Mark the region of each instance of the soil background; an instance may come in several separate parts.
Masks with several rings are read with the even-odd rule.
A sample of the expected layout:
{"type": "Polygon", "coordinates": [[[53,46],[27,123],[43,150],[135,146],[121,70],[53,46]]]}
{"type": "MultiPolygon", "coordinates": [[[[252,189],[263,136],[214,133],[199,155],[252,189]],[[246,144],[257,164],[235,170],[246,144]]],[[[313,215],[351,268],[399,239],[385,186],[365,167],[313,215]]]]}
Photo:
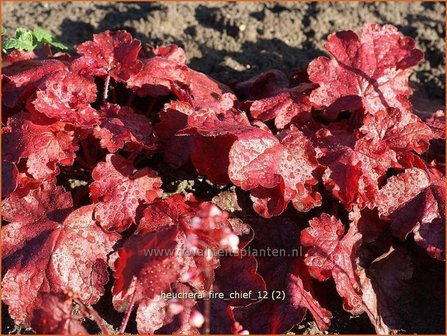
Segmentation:
{"type": "MultiPolygon", "coordinates": [[[[11,36],[17,27],[33,28],[40,27],[49,30],[56,38],[72,47],[91,38],[92,34],[108,30],[125,29],[144,42],[154,45],[176,43],[184,48],[188,57],[190,67],[203,72],[224,83],[245,79],[264,71],[276,68],[288,73],[294,70],[303,70],[314,57],[324,55],[324,43],[329,34],[336,31],[350,29],[358,32],[362,24],[371,22],[390,23],[398,27],[401,32],[414,38],[418,47],[425,52],[426,58],[415,70],[411,78],[415,91],[414,99],[415,107],[420,111],[430,113],[445,105],[445,4],[441,2],[334,2],[327,3],[307,2],[178,2],[174,3],[90,2],[51,2],[27,3],[15,2],[2,2],[2,22],[6,30],[6,36],[11,36]]],[[[405,333],[445,334],[445,291],[444,264],[430,259],[421,253],[415,264],[416,271],[412,281],[411,302],[406,302],[405,333]]],[[[339,307],[332,307],[334,315],[333,324],[328,333],[354,334],[374,332],[365,316],[353,319],[339,307]]],[[[299,333],[319,333],[309,318],[293,331],[299,333]]],[[[6,328],[6,333],[12,330],[10,323],[6,328]]]]}
{"type": "Polygon", "coordinates": [[[184,47],[192,68],[202,71],[223,82],[245,79],[255,74],[275,68],[287,72],[304,69],[311,59],[324,54],[324,44],[328,34],[336,31],[350,29],[358,31],[362,24],[372,22],[394,24],[405,34],[415,38],[418,47],[426,53],[426,59],[415,71],[412,80],[421,94],[426,92],[430,99],[444,101],[445,74],[445,4],[441,2],[333,2],[326,3],[310,2],[157,2],[148,3],[116,2],[52,2],[28,3],[14,2],[2,2],[2,20],[9,37],[17,27],[35,28],[40,27],[48,30],[67,45],[76,45],[91,38],[92,34],[106,30],[125,29],[144,42],[154,45],[174,43],[184,47]]]}

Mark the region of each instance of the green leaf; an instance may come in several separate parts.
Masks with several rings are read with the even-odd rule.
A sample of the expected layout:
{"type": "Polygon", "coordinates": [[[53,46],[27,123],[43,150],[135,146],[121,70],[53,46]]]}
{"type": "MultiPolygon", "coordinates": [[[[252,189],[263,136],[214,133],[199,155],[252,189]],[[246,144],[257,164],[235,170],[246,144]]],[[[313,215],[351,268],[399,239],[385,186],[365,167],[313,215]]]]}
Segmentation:
{"type": "Polygon", "coordinates": [[[54,39],[51,35],[51,33],[41,28],[34,28],[33,33],[34,37],[37,42],[43,44],[47,44],[56,48],[64,50],[68,49],[69,48],[62,43],[54,39]]]}
{"type": "Polygon", "coordinates": [[[37,45],[34,41],[33,39],[33,35],[31,31],[23,28],[17,28],[15,34],[16,44],[14,48],[17,49],[21,50],[30,51],[34,50],[37,45]]]}
{"type": "Polygon", "coordinates": [[[56,48],[63,50],[68,50],[68,47],[62,43],[54,40],[52,40],[52,41],[48,43],[50,45],[56,48]]]}
{"type": "Polygon", "coordinates": [[[23,50],[28,51],[32,51],[38,47],[40,47],[45,44],[62,50],[66,50],[69,48],[62,43],[54,39],[49,32],[41,28],[36,28],[32,31],[24,28],[17,28],[15,32],[15,37],[9,38],[4,40],[2,44],[2,51],[5,52],[10,49],[23,50]]]}
{"type": "Polygon", "coordinates": [[[52,41],[52,37],[50,33],[47,31],[41,28],[36,28],[33,30],[33,34],[37,41],[43,43],[47,43],[52,41]]]}

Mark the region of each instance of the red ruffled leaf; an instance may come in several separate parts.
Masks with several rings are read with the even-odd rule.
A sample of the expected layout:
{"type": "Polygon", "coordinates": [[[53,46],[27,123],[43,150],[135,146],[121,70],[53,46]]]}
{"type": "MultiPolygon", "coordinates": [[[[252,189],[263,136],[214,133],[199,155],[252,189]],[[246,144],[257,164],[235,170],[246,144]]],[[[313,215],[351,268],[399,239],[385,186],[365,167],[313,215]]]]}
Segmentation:
{"type": "Polygon", "coordinates": [[[70,123],[83,127],[91,126],[97,123],[99,117],[97,111],[90,106],[96,99],[97,89],[93,79],[66,72],[59,71],[46,80],[45,89],[37,91],[37,97],[32,103],[35,109],[50,118],[53,119],[70,123]]]}
{"type": "Polygon", "coordinates": [[[251,115],[257,119],[264,121],[275,119],[275,124],[276,128],[281,129],[285,128],[289,123],[296,123],[301,125],[310,120],[311,120],[311,105],[307,94],[303,93],[299,90],[289,90],[275,96],[254,101],[250,107],[251,115]]]}
{"type": "Polygon", "coordinates": [[[414,232],[414,238],[417,244],[426,249],[429,254],[433,257],[441,260],[445,260],[445,178],[440,178],[432,183],[425,172],[416,168],[412,168],[394,177],[390,178],[380,192],[381,202],[379,206],[379,210],[382,215],[391,217],[391,232],[400,239],[405,239],[410,232],[414,232]]]}
{"type": "Polygon", "coordinates": [[[108,104],[103,112],[106,117],[100,124],[94,128],[93,135],[100,140],[101,147],[106,148],[109,152],[114,153],[126,145],[133,150],[143,149],[147,150],[151,150],[155,149],[155,140],[152,133],[152,127],[148,118],[143,115],[137,114],[129,107],[122,107],[112,104],[108,104]]]}
{"type": "Polygon", "coordinates": [[[171,87],[176,82],[184,83],[186,76],[186,66],[169,59],[169,58],[157,56],[144,61],[142,68],[139,71],[134,73],[127,81],[127,86],[132,89],[140,96],[144,96],[149,95],[154,97],[161,96],[165,96],[171,93],[171,87]]]}
{"type": "Polygon", "coordinates": [[[125,310],[130,302],[132,296],[136,296],[134,300],[136,304],[145,299],[152,299],[157,295],[170,289],[170,284],[174,282],[179,276],[179,266],[175,255],[177,243],[176,238],[178,234],[178,229],[174,226],[152,232],[136,234],[127,239],[124,245],[118,252],[118,257],[115,262],[114,267],[114,274],[115,282],[113,287],[114,301],[115,308],[120,311],[125,310]],[[125,305],[118,305],[121,301],[125,305]]]}
{"type": "Polygon", "coordinates": [[[153,170],[146,168],[136,171],[131,162],[121,156],[110,154],[106,156],[106,162],[100,162],[93,170],[92,175],[94,182],[90,184],[90,192],[93,200],[96,204],[95,211],[95,218],[105,230],[114,230],[121,232],[127,229],[135,220],[136,210],[140,202],[150,203],[157,198],[162,197],[161,180],[153,170]]]}
{"type": "Polygon", "coordinates": [[[361,269],[360,274],[363,301],[367,309],[367,313],[378,334],[389,334],[392,332],[397,332],[402,326],[402,320],[404,320],[405,308],[405,301],[402,300],[402,293],[405,286],[405,282],[411,278],[413,273],[413,269],[410,256],[402,247],[396,250],[392,249],[383,255],[375,259],[367,269],[361,269]]]}
{"type": "Polygon", "coordinates": [[[354,314],[361,314],[364,310],[362,302],[360,285],[358,276],[356,272],[355,255],[361,236],[356,230],[355,226],[351,226],[345,236],[344,233],[344,227],[342,223],[334,217],[323,213],[320,217],[312,219],[309,223],[311,227],[304,229],[301,233],[301,245],[311,248],[306,254],[305,263],[309,266],[310,274],[321,282],[332,277],[335,283],[337,291],[343,299],[344,305],[344,309],[354,314]]]}
{"type": "Polygon", "coordinates": [[[332,58],[318,57],[308,65],[309,79],[320,86],[313,91],[310,98],[313,103],[319,106],[328,108],[328,116],[333,118],[340,112],[344,110],[354,111],[362,105],[367,113],[374,114],[389,107],[397,108],[403,111],[409,111],[411,105],[408,98],[412,91],[408,83],[409,68],[419,63],[423,59],[423,54],[420,50],[415,48],[415,43],[410,37],[405,37],[392,25],[367,24],[363,26],[360,38],[353,31],[344,31],[336,33],[330,35],[325,46],[332,58]]]}
{"type": "MultiPolygon", "coordinates": [[[[286,204],[291,201],[296,209],[300,211],[307,211],[321,204],[321,196],[312,188],[317,182],[314,176],[314,171],[318,166],[312,146],[309,140],[296,128],[291,128],[290,131],[285,132],[280,135],[280,140],[271,134],[259,129],[254,129],[246,134],[239,136],[239,140],[235,142],[231,149],[230,154],[229,176],[231,181],[245,190],[250,190],[258,188],[270,189],[280,186],[280,193],[275,193],[275,196],[281,196],[286,204]]],[[[257,206],[256,211],[267,217],[280,214],[282,211],[271,213],[257,206]]],[[[255,197],[259,198],[259,193],[255,193],[255,197]]],[[[263,203],[257,202],[258,206],[263,203]]]]}
{"type": "Polygon", "coordinates": [[[431,129],[415,115],[410,113],[405,113],[396,109],[388,109],[388,111],[382,110],[373,115],[367,115],[364,120],[364,125],[359,129],[365,136],[364,138],[367,143],[365,146],[378,149],[384,151],[388,149],[392,150],[399,154],[414,151],[419,154],[425,152],[429,146],[429,142],[433,136],[431,129]]]}
{"type": "Polygon", "coordinates": [[[261,256],[257,258],[259,266],[258,271],[263,277],[266,284],[266,290],[269,296],[257,303],[241,308],[234,308],[234,319],[246,330],[253,334],[284,334],[304,319],[306,312],[310,312],[321,330],[327,330],[330,324],[331,313],[320,305],[315,296],[307,267],[297,255],[298,247],[297,237],[299,232],[297,227],[293,222],[283,220],[279,223],[272,221],[267,222],[264,220],[255,227],[256,235],[254,240],[255,246],[252,253],[265,253],[266,249],[279,250],[286,254],[279,256],[261,256]],[[279,293],[284,292],[285,296],[281,299],[275,300],[270,296],[272,292],[279,293]]]}
{"type": "Polygon", "coordinates": [[[98,227],[93,219],[94,205],[85,206],[71,212],[72,204],[71,196],[60,187],[54,187],[50,189],[34,189],[27,196],[20,198],[13,194],[3,203],[4,219],[10,223],[2,228],[3,248],[3,266],[7,271],[3,279],[3,300],[9,307],[9,313],[16,323],[29,326],[39,294],[45,292],[56,292],[70,291],[85,303],[94,304],[101,296],[108,280],[107,265],[107,256],[118,239],[118,235],[106,233],[98,227]]]}
{"type": "Polygon", "coordinates": [[[420,193],[424,189],[429,186],[430,182],[428,174],[423,170],[416,168],[412,168],[396,176],[390,177],[385,185],[380,189],[378,207],[379,213],[383,216],[388,216],[402,205],[408,202],[420,193]]]}
{"type": "Polygon", "coordinates": [[[67,72],[67,66],[62,62],[58,60],[30,60],[15,63],[2,69],[2,75],[8,80],[2,86],[2,104],[8,107],[13,108],[17,106],[19,102],[23,102],[38,88],[42,86],[46,79],[52,76],[52,74],[60,71],[67,72]]]}
{"type": "Polygon", "coordinates": [[[346,128],[336,124],[328,129],[321,129],[314,134],[313,141],[315,146],[319,163],[326,167],[323,177],[323,181],[326,187],[332,191],[333,196],[344,204],[348,210],[352,210],[353,206],[374,208],[377,202],[379,183],[386,173],[388,168],[392,167],[392,162],[397,160],[394,153],[386,148],[381,151],[373,151],[366,141],[356,141],[355,134],[350,133],[346,128]]]}
{"type": "Polygon", "coordinates": [[[33,313],[33,318],[31,322],[31,327],[36,333],[43,334],[75,335],[80,334],[89,334],[83,326],[80,320],[81,316],[74,316],[73,311],[73,300],[65,295],[61,294],[43,293],[39,298],[33,313]]]}
{"type": "Polygon", "coordinates": [[[131,35],[124,31],[106,31],[102,33],[93,35],[93,41],[87,41],[77,47],[77,52],[83,56],[73,62],[71,67],[74,72],[84,74],[99,76],[105,76],[109,75],[117,81],[126,81],[131,75],[135,73],[141,68],[141,64],[137,59],[139,53],[141,48],[141,42],[133,39],[131,35]]]}
{"type": "Polygon", "coordinates": [[[78,148],[75,141],[75,135],[73,131],[66,130],[64,123],[59,122],[49,125],[43,125],[35,124],[28,113],[21,112],[14,117],[9,119],[7,126],[3,128],[2,145],[3,154],[6,161],[16,163],[22,158],[27,158],[27,163],[28,171],[35,179],[46,179],[53,175],[58,174],[59,170],[58,164],[65,166],[69,166],[73,164],[75,157],[75,152],[78,148]]]}

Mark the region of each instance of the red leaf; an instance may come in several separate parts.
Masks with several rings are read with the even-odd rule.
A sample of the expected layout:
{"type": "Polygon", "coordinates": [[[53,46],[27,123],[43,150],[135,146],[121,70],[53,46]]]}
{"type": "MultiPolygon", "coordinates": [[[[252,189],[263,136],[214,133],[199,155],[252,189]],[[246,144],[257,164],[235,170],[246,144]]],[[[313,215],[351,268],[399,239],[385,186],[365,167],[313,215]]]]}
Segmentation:
{"type": "Polygon", "coordinates": [[[20,199],[13,194],[3,203],[4,219],[10,223],[2,228],[3,243],[3,265],[7,271],[3,279],[3,300],[9,307],[9,313],[16,323],[29,326],[39,293],[51,292],[71,291],[83,302],[92,304],[98,301],[108,280],[107,265],[107,256],[118,239],[117,234],[107,234],[98,227],[93,219],[94,205],[82,207],[70,213],[72,205],[71,195],[59,187],[50,189],[32,189],[28,195],[20,199]]]}
{"type": "Polygon", "coordinates": [[[416,168],[408,169],[403,173],[389,178],[384,186],[380,189],[379,194],[378,208],[379,212],[382,216],[388,216],[402,205],[408,202],[420,193],[424,189],[429,186],[430,182],[429,177],[423,170],[416,168]]]}
{"type": "Polygon", "coordinates": [[[255,228],[256,234],[254,241],[253,255],[257,252],[261,255],[257,258],[259,266],[259,272],[265,280],[268,297],[257,303],[241,308],[236,307],[233,311],[235,320],[241,324],[243,328],[253,334],[284,334],[304,319],[306,312],[310,312],[321,330],[327,330],[330,323],[331,313],[320,305],[315,298],[308,270],[300,258],[295,256],[298,250],[297,240],[299,233],[298,228],[293,222],[281,220],[280,222],[262,220],[255,228]],[[285,254],[264,256],[260,254],[269,249],[273,251],[280,251],[285,254]],[[285,297],[274,301],[270,294],[284,291],[285,297]]]}
{"type": "Polygon", "coordinates": [[[413,271],[410,255],[404,249],[400,248],[395,250],[393,249],[381,256],[375,259],[367,269],[361,269],[360,274],[360,278],[363,295],[363,300],[367,309],[368,315],[378,334],[388,334],[393,331],[397,332],[402,326],[402,322],[406,312],[401,299],[402,294],[406,281],[412,277],[413,271]]]}
{"type": "Polygon", "coordinates": [[[233,331],[234,317],[227,312],[235,307],[244,307],[255,303],[258,298],[258,293],[266,290],[266,285],[261,275],[257,273],[258,265],[255,258],[251,256],[232,256],[221,259],[221,265],[216,270],[216,278],[212,288],[214,292],[223,294],[226,299],[221,299],[215,298],[211,299],[211,316],[216,317],[210,320],[210,327],[211,333],[229,333],[233,331]],[[235,298],[231,296],[241,295],[249,295],[249,298],[235,298]],[[227,281],[230,276],[233,281],[227,281]]]}
{"type": "Polygon", "coordinates": [[[139,96],[144,96],[149,95],[154,97],[161,96],[165,96],[171,93],[171,86],[176,82],[185,83],[185,78],[186,66],[178,63],[168,58],[157,56],[144,61],[142,69],[130,76],[130,77],[127,81],[127,86],[135,90],[139,96]]]}
{"type": "Polygon", "coordinates": [[[230,88],[218,82],[204,74],[190,69],[188,69],[185,74],[186,76],[183,84],[186,86],[187,92],[192,98],[193,107],[201,107],[211,109],[220,109],[227,110],[231,108],[237,99],[231,92],[230,88]]]}
{"type": "Polygon", "coordinates": [[[380,180],[385,174],[395,156],[388,150],[384,150],[380,152],[375,152],[369,147],[365,141],[356,141],[355,135],[339,125],[333,124],[333,126],[327,129],[321,129],[315,133],[313,140],[318,156],[318,162],[322,165],[326,167],[323,177],[323,181],[326,187],[330,190],[335,198],[342,202],[348,210],[352,210],[353,206],[356,205],[360,208],[367,206],[370,208],[376,207],[378,189],[380,180]]]}
{"type": "Polygon", "coordinates": [[[178,230],[175,226],[152,232],[136,234],[127,239],[124,245],[118,252],[118,258],[115,262],[114,268],[114,274],[115,282],[113,287],[114,303],[116,310],[123,311],[129,303],[131,295],[135,295],[135,303],[139,304],[141,300],[151,299],[165,291],[170,290],[170,285],[178,278],[180,265],[176,262],[176,251],[178,230]],[[122,300],[125,305],[118,305],[122,300]]]}
{"type": "MultiPolygon", "coordinates": [[[[198,334],[199,330],[190,323],[190,318],[194,310],[193,309],[196,305],[196,301],[190,298],[182,299],[173,299],[169,300],[156,295],[153,299],[143,301],[138,308],[136,318],[138,332],[142,334],[154,334],[156,330],[160,334],[184,334],[182,335],[198,334]]],[[[172,293],[178,293],[182,295],[189,295],[194,294],[187,285],[180,283],[175,283],[172,293]]]]}
{"type": "MultiPolygon", "coordinates": [[[[281,191],[282,197],[286,203],[291,201],[296,209],[305,212],[321,204],[321,196],[312,189],[317,182],[313,174],[318,165],[315,159],[315,154],[309,140],[297,129],[292,127],[289,131],[282,133],[279,140],[270,133],[257,129],[240,136],[231,148],[230,155],[229,176],[232,182],[245,190],[249,190],[261,187],[268,189],[274,188],[281,184],[281,191]]],[[[257,212],[270,217],[272,214],[257,208],[257,212]]]]}
{"type": "Polygon", "coordinates": [[[73,315],[73,304],[72,299],[63,294],[58,294],[42,293],[39,297],[35,308],[33,312],[33,318],[31,322],[31,327],[36,333],[43,334],[62,334],[66,335],[89,334],[83,326],[80,320],[81,316],[77,317],[73,315]]]}
{"type": "Polygon", "coordinates": [[[12,163],[4,160],[2,160],[2,197],[7,197],[13,192],[14,192],[17,187],[17,180],[19,172],[15,164],[12,163]]]}
{"type": "Polygon", "coordinates": [[[237,110],[229,110],[219,113],[215,110],[209,109],[200,109],[189,115],[188,120],[189,129],[181,132],[189,132],[193,133],[191,148],[191,158],[192,162],[199,173],[205,175],[212,182],[216,184],[224,184],[230,182],[228,175],[229,159],[228,155],[233,144],[239,135],[251,130],[253,128],[250,124],[245,114],[237,110]]]}
{"type": "Polygon", "coordinates": [[[4,158],[9,162],[17,163],[22,158],[27,158],[27,163],[28,171],[35,179],[44,179],[54,175],[58,174],[59,170],[57,164],[68,166],[72,165],[75,158],[75,152],[78,148],[76,145],[74,132],[65,130],[65,123],[59,122],[49,125],[38,125],[31,121],[31,117],[28,113],[22,112],[11,118],[9,118],[7,127],[3,128],[3,141],[2,146],[4,158]]]}
{"type": "Polygon", "coordinates": [[[77,53],[84,55],[73,62],[71,67],[74,72],[82,74],[86,74],[98,76],[105,76],[109,75],[117,81],[124,81],[128,80],[130,76],[136,72],[141,68],[141,64],[137,59],[139,53],[141,48],[141,42],[133,39],[131,35],[124,31],[106,31],[102,33],[93,35],[93,41],[87,41],[77,47],[77,53]]]}
{"type": "Polygon", "coordinates": [[[425,172],[416,168],[406,170],[406,171],[392,178],[388,179],[387,184],[380,190],[381,203],[379,207],[380,214],[391,217],[391,232],[400,239],[405,239],[410,232],[413,231],[415,241],[422,247],[433,257],[441,260],[445,260],[445,178],[440,178],[432,183],[425,172]]]}
{"type": "Polygon", "coordinates": [[[332,277],[335,283],[337,291],[344,301],[344,309],[354,314],[361,314],[363,310],[360,285],[358,276],[356,272],[355,253],[361,236],[356,230],[355,226],[351,226],[347,233],[343,236],[345,230],[343,224],[334,217],[323,213],[320,217],[312,219],[309,223],[311,227],[304,229],[301,233],[301,245],[311,248],[306,254],[305,262],[310,268],[310,274],[321,282],[332,277]]]}
{"type": "Polygon", "coordinates": [[[235,83],[232,87],[238,96],[240,100],[255,100],[262,99],[274,96],[281,92],[284,88],[288,88],[290,84],[287,76],[282,72],[278,70],[271,70],[253,77],[245,81],[235,83]]]}
{"type": "Polygon", "coordinates": [[[186,64],[187,59],[185,53],[183,49],[174,44],[170,45],[164,46],[158,46],[152,50],[155,55],[158,56],[163,57],[178,63],[179,64],[186,64]]]}
{"type": "Polygon", "coordinates": [[[19,102],[23,102],[39,87],[41,87],[48,77],[59,71],[67,72],[67,67],[63,62],[56,60],[30,60],[15,63],[2,69],[2,74],[6,77],[8,81],[2,85],[2,104],[11,108],[15,107],[19,102]]]}
{"type": "Polygon", "coordinates": [[[188,116],[194,112],[194,111],[190,104],[185,102],[175,101],[165,105],[165,106],[160,112],[160,122],[153,128],[157,138],[159,147],[165,161],[173,167],[177,168],[183,165],[188,161],[190,154],[192,138],[188,136],[174,136],[177,132],[188,126],[188,116]]]}
{"type": "Polygon", "coordinates": [[[151,124],[148,118],[143,115],[137,114],[129,107],[121,107],[118,105],[112,104],[108,104],[103,112],[106,117],[100,124],[94,128],[93,135],[100,140],[101,147],[106,148],[109,152],[114,153],[126,145],[130,147],[133,150],[143,149],[150,150],[155,148],[151,124]]]}
{"type": "Polygon", "coordinates": [[[365,136],[366,146],[373,147],[386,147],[398,153],[402,153],[414,151],[420,154],[426,151],[429,146],[429,142],[433,136],[431,129],[415,115],[411,113],[405,113],[396,109],[388,109],[387,111],[381,110],[373,115],[366,115],[363,126],[359,129],[365,136]]]}
{"type": "Polygon", "coordinates": [[[415,48],[415,43],[410,37],[405,37],[392,25],[367,24],[363,26],[360,38],[353,31],[343,31],[330,35],[325,46],[332,58],[319,57],[310,63],[308,67],[309,79],[321,86],[313,91],[310,98],[313,103],[319,106],[328,108],[328,116],[334,117],[343,110],[353,111],[359,107],[356,102],[360,101],[367,113],[374,114],[389,107],[397,108],[403,111],[409,111],[411,106],[408,97],[412,91],[408,84],[409,68],[419,63],[423,59],[423,54],[420,50],[415,48]],[[355,97],[355,102],[351,99],[355,97]]]}
{"type": "Polygon", "coordinates": [[[121,156],[110,154],[106,156],[106,162],[101,162],[93,169],[92,176],[94,180],[90,185],[90,192],[93,200],[96,204],[95,211],[95,218],[105,230],[114,230],[121,232],[127,229],[135,220],[136,210],[140,202],[150,203],[157,198],[162,197],[161,180],[153,170],[146,168],[136,171],[131,162],[121,156]]]}
{"type": "Polygon", "coordinates": [[[433,133],[435,139],[445,139],[446,137],[446,117],[444,112],[440,110],[432,114],[430,118],[426,120],[426,124],[429,126],[433,133]]]}
{"type": "Polygon", "coordinates": [[[299,90],[293,90],[291,89],[269,98],[265,98],[260,100],[254,101],[250,107],[250,114],[257,119],[264,121],[275,119],[275,124],[276,128],[281,129],[285,128],[288,124],[293,123],[303,124],[307,121],[311,120],[311,105],[307,95],[299,90]]]}
{"type": "Polygon", "coordinates": [[[97,89],[93,79],[84,77],[74,74],[61,71],[48,78],[45,83],[45,89],[37,91],[37,98],[32,102],[36,110],[55,120],[68,122],[82,127],[86,127],[97,123],[99,117],[97,111],[90,106],[96,99],[97,89]]]}

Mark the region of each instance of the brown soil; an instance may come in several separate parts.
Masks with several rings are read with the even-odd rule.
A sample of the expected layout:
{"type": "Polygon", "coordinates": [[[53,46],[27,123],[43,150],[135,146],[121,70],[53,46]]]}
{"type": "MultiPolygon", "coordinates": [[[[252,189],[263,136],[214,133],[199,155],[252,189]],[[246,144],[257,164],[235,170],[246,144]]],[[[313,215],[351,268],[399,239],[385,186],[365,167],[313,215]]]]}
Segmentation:
{"type": "Polygon", "coordinates": [[[298,3],[277,2],[273,3],[250,2],[238,3],[221,2],[137,3],[84,2],[78,3],[34,3],[2,2],[3,23],[9,34],[17,27],[40,27],[50,30],[62,41],[72,46],[91,38],[91,34],[110,29],[126,29],[143,41],[153,44],[177,43],[185,48],[191,67],[204,72],[219,80],[226,82],[243,79],[263,71],[275,68],[288,72],[297,69],[304,69],[310,60],[323,53],[323,46],[328,33],[345,29],[357,29],[364,23],[373,22],[394,24],[404,33],[415,38],[417,44],[426,54],[426,60],[416,70],[412,80],[418,87],[428,92],[429,97],[444,100],[445,72],[444,54],[445,46],[445,4],[432,2],[342,3],[318,3],[314,2],[298,3]]]}

